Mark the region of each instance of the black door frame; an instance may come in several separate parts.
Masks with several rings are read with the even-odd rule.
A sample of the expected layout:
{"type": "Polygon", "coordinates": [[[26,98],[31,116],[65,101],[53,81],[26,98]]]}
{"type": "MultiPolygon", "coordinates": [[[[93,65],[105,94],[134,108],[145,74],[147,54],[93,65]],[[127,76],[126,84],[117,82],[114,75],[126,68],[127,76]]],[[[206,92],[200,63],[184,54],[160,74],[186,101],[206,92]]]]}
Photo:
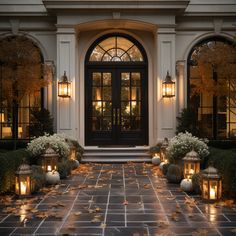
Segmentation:
{"type": "Polygon", "coordinates": [[[113,143],[114,139],[119,139],[119,145],[148,145],[148,68],[147,57],[145,52],[141,44],[131,37],[123,34],[110,34],[102,37],[95,41],[89,49],[86,55],[85,68],[85,145],[87,146],[91,145],[95,146],[106,145],[113,145],[116,143],[113,143]],[[119,77],[117,73],[124,72],[139,72],[142,74],[142,78],[141,93],[142,98],[141,113],[142,118],[141,129],[142,132],[137,137],[137,132],[129,132],[130,137],[127,136],[122,138],[122,134],[119,132],[120,137],[114,137],[118,134],[112,129],[109,137],[109,134],[105,132],[100,132],[98,136],[91,137],[91,121],[88,119],[89,115],[89,106],[91,106],[91,80],[90,76],[94,70],[94,72],[102,71],[107,72],[112,72],[116,79],[119,77]],[[140,62],[139,61],[133,62],[93,62],[89,61],[90,54],[96,45],[101,41],[112,36],[121,36],[126,38],[133,42],[139,48],[143,55],[144,61],[140,62]]]}

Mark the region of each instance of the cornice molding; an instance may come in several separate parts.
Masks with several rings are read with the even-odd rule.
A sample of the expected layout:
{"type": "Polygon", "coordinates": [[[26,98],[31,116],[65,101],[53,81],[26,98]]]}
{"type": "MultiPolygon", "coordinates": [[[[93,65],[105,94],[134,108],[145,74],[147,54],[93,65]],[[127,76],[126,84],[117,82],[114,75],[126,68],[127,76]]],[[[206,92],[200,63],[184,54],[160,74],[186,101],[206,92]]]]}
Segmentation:
{"type": "Polygon", "coordinates": [[[175,0],[118,0],[101,0],[103,1],[95,0],[70,0],[66,1],[62,0],[43,0],[44,5],[48,11],[58,12],[65,11],[70,11],[87,10],[85,9],[93,10],[120,9],[124,10],[128,9],[139,10],[157,10],[162,11],[168,10],[184,12],[188,5],[191,0],[181,0],[183,1],[175,0]]]}

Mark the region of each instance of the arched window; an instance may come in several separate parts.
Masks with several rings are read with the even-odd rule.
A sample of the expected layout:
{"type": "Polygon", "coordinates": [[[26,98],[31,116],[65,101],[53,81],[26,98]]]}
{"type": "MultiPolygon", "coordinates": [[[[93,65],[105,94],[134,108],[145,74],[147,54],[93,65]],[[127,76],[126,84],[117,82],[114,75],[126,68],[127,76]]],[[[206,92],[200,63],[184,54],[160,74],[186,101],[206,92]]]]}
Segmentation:
{"type": "Polygon", "coordinates": [[[128,39],[121,36],[113,36],[108,38],[107,38],[98,43],[93,50],[90,56],[89,61],[124,61],[122,62],[142,61],[144,60],[142,54],[139,49],[133,42],[128,39]]]}
{"type": "Polygon", "coordinates": [[[42,66],[43,59],[39,48],[29,39],[23,36],[9,36],[0,40],[1,47],[0,50],[0,139],[28,139],[34,135],[30,131],[30,127],[33,121],[32,118],[31,109],[41,109],[43,102],[43,91],[41,88],[43,84],[43,70],[42,66]]]}
{"type": "Polygon", "coordinates": [[[194,47],[191,52],[188,59],[188,106],[195,114],[195,122],[200,136],[209,138],[210,139],[232,139],[236,138],[236,50],[234,45],[230,42],[222,38],[210,38],[201,42],[194,47]]]}

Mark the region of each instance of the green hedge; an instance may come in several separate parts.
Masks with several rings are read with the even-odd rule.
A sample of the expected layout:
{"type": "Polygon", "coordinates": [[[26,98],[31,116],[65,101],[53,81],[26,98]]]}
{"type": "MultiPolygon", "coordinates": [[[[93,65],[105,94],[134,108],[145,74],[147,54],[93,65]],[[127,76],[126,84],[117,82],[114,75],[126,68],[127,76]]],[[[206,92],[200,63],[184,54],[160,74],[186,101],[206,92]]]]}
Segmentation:
{"type": "MultiPolygon", "coordinates": [[[[10,139],[8,140],[0,140],[0,149],[4,149],[9,151],[14,149],[14,140],[10,139]]],[[[16,147],[17,149],[26,148],[27,144],[30,141],[28,140],[24,140],[18,139],[20,140],[16,140],[16,147]]]]}
{"type": "Polygon", "coordinates": [[[207,159],[207,162],[204,164],[207,166],[211,164],[212,165],[216,168],[217,168],[223,179],[222,178],[223,196],[226,197],[236,197],[236,150],[234,149],[227,149],[229,150],[214,148],[210,148],[210,154],[207,159]]]}
{"type": "Polygon", "coordinates": [[[19,165],[23,163],[23,159],[25,158],[27,163],[31,162],[30,161],[30,156],[28,152],[24,149],[18,149],[20,150],[11,151],[3,153],[0,153],[0,193],[11,192],[9,191],[14,191],[15,179],[15,172],[19,166],[19,165]]]}

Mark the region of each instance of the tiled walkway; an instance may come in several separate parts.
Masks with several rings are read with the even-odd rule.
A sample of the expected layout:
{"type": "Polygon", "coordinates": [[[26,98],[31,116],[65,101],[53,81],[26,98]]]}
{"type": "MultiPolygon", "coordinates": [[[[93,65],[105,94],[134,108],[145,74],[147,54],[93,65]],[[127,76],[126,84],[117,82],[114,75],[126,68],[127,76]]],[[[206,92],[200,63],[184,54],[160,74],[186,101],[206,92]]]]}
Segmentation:
{"type": "Polygon", "coordinates": [[[127,163],[129,164],[91,164],[90,167],[86,166],[77,173],[62,181],[62,184],[57,186],[48,193],[42,193],[34,198],[25,201],[25,206],[21,200],[13,200],[12,202],[8,199],[2,200],[0,207],[0,236],[9,235],[84,235],[90,236],[94,235],[109,236],[159,236],[184,235],[203,236],[236,235],[236,209],[232,207],[208,204],[203,204],[197,195],[189,197],[183,192],[179,191],[179,185],[167,184],[166,179],[156,176],[151,165],[127,163]],[[192,197],[197,201],[195,203],[192,197]]]}

